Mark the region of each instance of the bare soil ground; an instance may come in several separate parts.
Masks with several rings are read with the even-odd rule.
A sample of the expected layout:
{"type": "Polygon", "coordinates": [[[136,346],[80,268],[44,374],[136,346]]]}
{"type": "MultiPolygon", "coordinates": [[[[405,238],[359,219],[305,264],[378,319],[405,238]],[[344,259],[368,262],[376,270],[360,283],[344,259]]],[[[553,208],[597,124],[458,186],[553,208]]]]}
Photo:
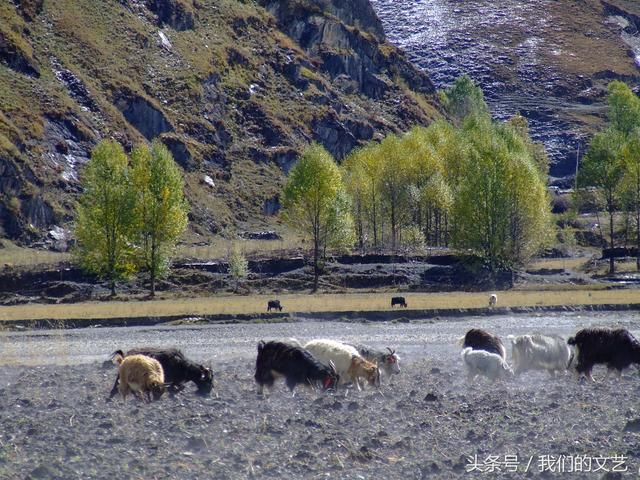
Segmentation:
{"type": "Polygon", "coordinates": [[[640,413],[637,402],[640,378],[634,367],[618,379],[603,380],[604,368],[594,372],[599,384],[578,383],[570,374],[554,378],[542,373],[526,374],[512,382],[492,383],[483,379],[467,384],[455,340],[472,326],[482,326],[503,336],[535,331],[568,335],[587,325],[621,325],[637,334],[640,330],[639,314],[580,314],[471,318],[445,322],[371,323],[304,322],[281,324],[244,324],[197,327],[137,327],[0,333],[0,478],[67,479],[339,478],[343,479],[406,478],[551,478],[571,473],[572,478],[637,478],[640,461],[640,413]],[[280,382],[266,399],[257,398],[253,376],[257,340],[293,336],[303,339],[326,337],[398,347],[403,373],[385,381],[381,389],[323,394],[300,388],[293,398],[280,382]],[[190,357],[214,366],[216,384],[212,397],[197,397],[191,388],[148,405],[134,399],[105,401],[115,376],[115,368],[102,363],[114,349],[139,345],[180,346],[190,357]]]}

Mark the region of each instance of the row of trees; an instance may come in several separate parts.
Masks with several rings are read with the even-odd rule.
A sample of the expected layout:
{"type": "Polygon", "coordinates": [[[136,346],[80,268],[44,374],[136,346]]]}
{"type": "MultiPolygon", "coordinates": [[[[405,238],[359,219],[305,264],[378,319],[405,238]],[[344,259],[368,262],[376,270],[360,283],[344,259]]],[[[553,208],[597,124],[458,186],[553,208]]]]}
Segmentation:
{"type": "Polygon", "coordinates": [[[417,127],[403,135],[390,135],[378,143],[371,143],[351,153],[340,168],[321,146],[312,144],[291,171],[283,196],[284,218],[309,236],[314,246],[314,268],[317,283],[319,257],[327,246],[351,246],[355,240],[361,250],[420,245],[449,246],[473,250],[484,258],[491,270],[522,263],[546,241],[552,231],[549,196],[546,187],[548,164],[543,147],[531,141],[526,120],[519,115],[503,123],[492,121],[481,90],[467,77],[461,77],[450,89],[441,93],[441,99],[452,120],[435,122],[427,128],[417,127]]]}
{"type": "Polygon", "coordinates": [[[155,294],[156,280],[166,272],[178,238],[186,230],[188,205],[184,197],[182,176],[171,154],[161,142],[155,140],[150,147],[145,144],[135,147],[129,158],[119,143],[111,140],[103,140],[95,147],[83,173],[84,191],[77,205],[75,233],[78,245],[76,252],[79,262],[84,269],[110,281],[111,295],[115,295],[115,281],[127,278],[141,268],[149,273],[151,295],[155,294]]]}
{"type": "MultiPolygon", "coordinates": [[[[608,94],[609,112],[609,125],[593,137],[579,170],[577,185],[583,194],[595,195],[597,202],[597,208],[606,210],[609,216],[608,235],[610,249],[615,247],[616,215],[621,212],[628,215],[631,230],[635,233],[635,244],[640,252],[640,100],[624,82],[614,81],[609,84],[608,94]]],[[[615,268],[614,255],[610,255],[609,272],[614,274],[615,268]]],[[[637,267],[640,271],[640,253],[636,260],[637,267]]]]}

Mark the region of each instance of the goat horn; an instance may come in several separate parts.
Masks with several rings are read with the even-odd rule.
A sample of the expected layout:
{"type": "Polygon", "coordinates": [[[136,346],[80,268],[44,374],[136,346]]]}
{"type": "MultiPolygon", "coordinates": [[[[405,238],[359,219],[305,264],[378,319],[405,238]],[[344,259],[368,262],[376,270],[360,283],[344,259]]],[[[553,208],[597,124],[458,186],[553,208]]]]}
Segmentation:
{"type": "Polygon", "coordinates": [[[393,350],[389,347],[386,348],[389,350],[389,351],[391,355],[395,354],[395,350],[393,350]]]}
{"type": "Polygon", "coordinates": [[[330,359],[329,364],[330,368],[335,372],[337,372],[336,366],[335,365],[333,361],[331,360],[330,359]]]}

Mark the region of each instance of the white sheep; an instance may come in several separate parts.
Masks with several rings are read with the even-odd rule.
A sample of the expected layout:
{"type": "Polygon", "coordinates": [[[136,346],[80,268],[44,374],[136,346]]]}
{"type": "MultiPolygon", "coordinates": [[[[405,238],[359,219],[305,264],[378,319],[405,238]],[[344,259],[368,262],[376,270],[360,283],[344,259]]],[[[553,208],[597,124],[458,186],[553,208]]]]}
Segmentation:
{"type": "Polygon", "coordinates": [[[513,376],[513,371],[505,361],[499,355],[482,350],[475,350],[470,347],[462,349],[461,355],[468,373],[468,377],[469,381],[473,380],[477,375],[482,375],[494,380],[501,378],[508,378],[513,376]]]}
{"type": "Polygon", "coordinates": [[[494,293],[489,296],[489,307],[493,307],[497,305],[497,294],[494,293]]]}
{"type": "Polygon", "coordinates": [[[165,391],[164,372],[159,360],[143,355],[133,355],[124,357],[119,353],[113,358],[119,365],[119,390],[124,400],[129,392],[139,395],[143,400],[150,401],[152,396],[154,400],[158,400],[165,391]]]}
{"type": "Polygon", "coordinates": [[[369,362],[361,357],[355,347],[334,340],[322,339],[310,341],[304,346],[317,360],[326,365],[330,365],[331,361],[335,366],[336,370],[340,377],[341,383],[345,383],[350,380],[361,390],[360,378],[364,378],[371,384],[375,386],[380,386],[380,371],[377,364],[369,362]]]}

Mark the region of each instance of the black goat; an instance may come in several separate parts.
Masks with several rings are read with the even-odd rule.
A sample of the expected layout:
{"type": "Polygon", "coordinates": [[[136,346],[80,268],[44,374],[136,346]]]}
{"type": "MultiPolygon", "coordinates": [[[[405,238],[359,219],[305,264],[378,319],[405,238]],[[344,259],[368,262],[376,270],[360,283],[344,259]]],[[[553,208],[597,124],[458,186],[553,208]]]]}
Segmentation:
{"type": "Polygon", "coordinates": [[[279,300],[269,300],[268,302],[268,306],[267,311],[270,312],[272,308],[273,309],[280,311],[282,311],[283,308],[279,300]]]}
{"type": "Polygon", "coordinates": [[[594,381],[591,373],[593,366],[597,364],[605,364],[609,371],[616,370],[619,376],[622,371],[633,363],[640,364],[640,342],[626,329],[590,328],[578,331],[576,335],[568,339],[567,343],[577,348],[576,370],[579,375],[585,374],[588,379],[594,381]]]}
{"type": "Polygon", "coordinates": [[[392,297],[391,302],[391,307],[394,307],[395,305],[399,305],[405,308],[407,308],[407,304],[405,298],[406,297],[399,296],[397,297],[392,297]]]}
{"type": "Polygon", "coordinates": [[[304,349],[290,344],[274,341],[267,342],[259,341],[257,348],[258,352],[256,362],[255,380],[258,385],[258,394],[262,396],[264,386],[271,388],[274,383],[276,376],[284,376],[286,385],[292,393],[297,384],[306,384],[314,387],[320,384],[324,390],[337,387],[339,377],[333,365],[325,366],[313,357],[311,353],[304,349]]]}
{"type": "Polygon", "coordinates": [[[469,347],[475,350],[481,350],[499,355],[504,360],[506,360],[506,350],[503,343],[499,337],[481,329],[470,329],[463,338],[463,349],[469,347]]]}
{"type": "MultiPolygon", "coordinates": [[[[144,355],[156,359],[162,365],[164,372],[164,379],[166,383],[170,385],[173,391],[180,391],[184,389],[184,384],[189,381],[193,381],[198,388],[197,393],[204,395],[208,395],[211,391],[213,387],[213,372],[208,368],[188,360],[180,350],[171,348],[167,349],[149,347],[128,350],[126,356],[135,355],[144,355]]],[[[110,394],[110,398],[117,394],[118,389],[119,377],[118,375],[110,394]]],[[[120,349],[112,354],[112,358],[119,354],[125,356],[120,349]]]]}

